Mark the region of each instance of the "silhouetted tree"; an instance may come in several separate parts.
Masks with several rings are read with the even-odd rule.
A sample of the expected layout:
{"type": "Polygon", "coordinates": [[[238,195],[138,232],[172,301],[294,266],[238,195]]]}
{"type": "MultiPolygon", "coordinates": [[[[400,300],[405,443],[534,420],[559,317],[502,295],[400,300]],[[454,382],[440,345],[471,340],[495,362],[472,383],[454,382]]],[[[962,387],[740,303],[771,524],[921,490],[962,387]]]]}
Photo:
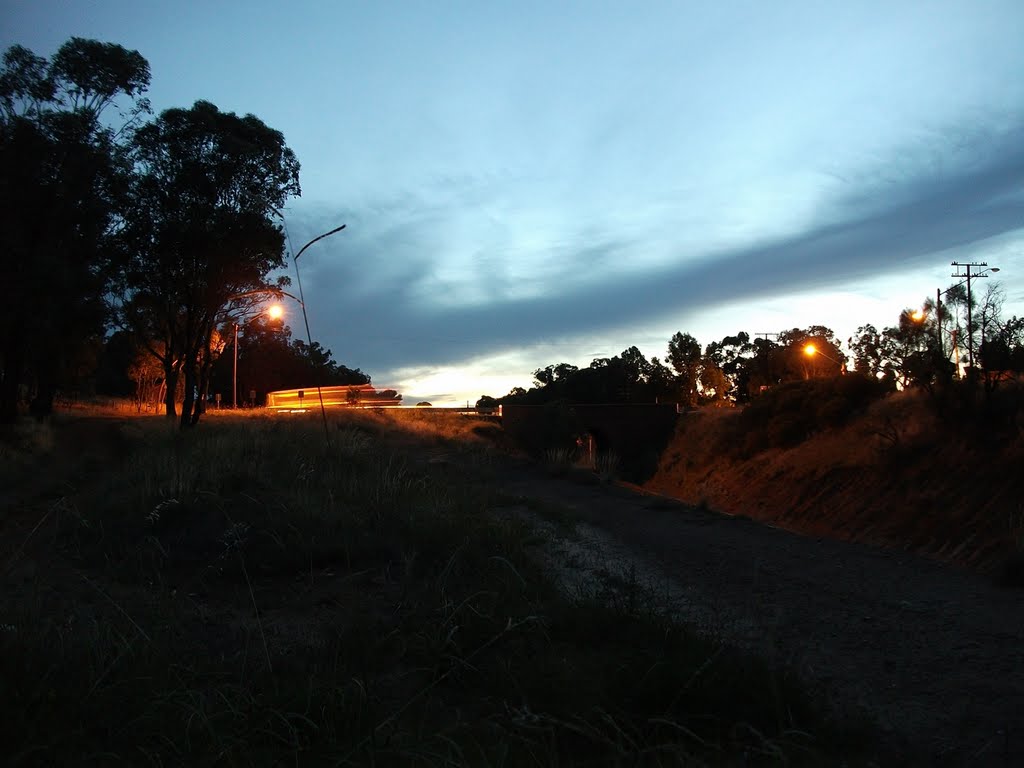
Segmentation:
{"type": "Polygon", "coordinates": [[[75,37],[65,42],[49,62],[21,46],[10,47],[4,55],[0,78],[0,205],[3,217],[0,245],[9,268],[5,272],[5,320],[0,331],[0,422],[12,422],[17,416],[20,389],[27,372],[36,386],[30,409],[39,417],[49,414],[61,375],[73,376],[84,345],[98,346],[105,319],[104,301],[115,251],[109,242],[124,207],[125,170],[120,142],[126,128],[149,108],[142,96],[151,81],[148,63],[139,53],[119,46],[75,37]],[[106,110],[120,100],[124,110],[118,119],[110,120],[106,110]]]}
{"type": "Polygon", "coordinates": [[[726,336],[721,341],[708,344],[704,353],[705,364],[711,364],[717,367],[729,382],[730,386],[723,395],[738,402],[743,402],[749,399],[750,364],[756,350],[750,339],[749,334],[744,331],[732,336],[726,336]]]}
{"type": "Polygon", "coordinates": [[[271,271],[284,267],[284,237],[275,219],[288,197],[299,194],[299,163],[279,132],[270,128],[254,116],[220,112],[211,102],[199,101],[189,109],[169,109],[135,133],[131,149],[134,174],[131,195],[132,208],[126,222],[126,242],[131,258],[123,274],[120,308],[122,322],[135,330],[162,364],[168,384],[166,414],[175,418],[174,388],[180,374],[184,378],[185,389],[181,426],[197,423],[208,384],[203,375],[210,367],[215,351],[210,343],[216,326],[237,296],[275,290],[266,280],[271,271]]]}
{"type": "Polygon", "coordinates": [[[129,369],[133,362],[137,351],[137,346],[127,331],[117,331],[106,338],[99,360],[96,387],[97,393],[119,397],[129,397],[135,394],[135,385],[129,373],[129,369]]]}
{"type": "Polygon", "coordinates": [[[653,402],[672,399],[675,391],[674,379],[670,371],[656,358],[646,359],[636,347],[630,347],[617,356],[609,358],[595,358],[586,369],[565,363],[553,365],[534,371],[535,386],[528,391],[517,387],[499,402],[517,402],[527,404],[544,404],[556,402],[579,403],[592,403],[653,402]]]}
{"type": "Polygon", "coordinates": [[[475,406],[479,409],[496,410],[501,402],[492,396],[483,395],[476,401],[475,406]]]}
{"type": "Polygon", "coordinates": [[[669,341],[667,361],[676,372],[679,391],[680,401],[687,405],[695,405],[697,401],[698,385],[702,361],[701,346],[693,336],[688,333],[676,332],[669,341]]]}
{"type": "Polygon", "coordinates": [[[745,365],[748,392],[751,396],[780,383],[785,379],[786,373],[785,348],[775,341],[764,337],[757,337],[752,341],[753,353],[745,365]]]}
{"type": "Polygon", "coordinates": [[[716,404],[728,403],[729,399],[729,394],[733,388],[732,383],[719,365],[712,360],[705,359],[702,365],[699,379],[700,395],[702,402],[716,404]]]}
{"type": "Polygon", "coordinates": [[[657,356],[652,356],[648,364],[645,376],[645,402],[676,402],[676,388],[672,372],[657,356]]]}
{"type": "Polygon", "coordinates": [[[916,318],[913,310],[906,309],[901,312],[896,326],[886,328],[882,333],[881,353],[883,362],[882,369],[887,378],[892,379],[902,388],[915,384],[930,387],[941,374],[938,364],[938,353],[934,334],[929,331],[922,319],[916,318]]]}
{"type": "MultiPolygon", "coordinates": [[[[1019,376],[1024,372],[1024,319],[1015,316],[1008,320],[995,322],[990,329],[981,348],[981,363],[986,372],[994,374],[1010,373],[1019,376]]],[[[999,380],[999,375],[987,377],[992,380],[992,388],[999,380]]]]}
{"type": "Polygon", "coordinates": [[[845,367],[847,357],[841,350],[833,331],[825,326],[814,325],[805,329],[795,328],[783,332],[778,335],[778,345],[784,350],[783,355],[786,369],[785,380],[797,380],[826,375],[838,375],[845,367]],[[813,354],[807,354],[806,350],[809,343],[818,351],[813,354]]]}
{"type": "Polygon", "coordinates": [[[864,375],[877,378],[883,372],[883,363],[886,357],[884,349],[884,337],[872,323],[858,327],[854,336],[850,337],[847,342],[853,353],[855,369],[864,375]]]}
{"type": "MultiPolygon", "coordinates": [[[[920,313],[906,308],[901,313],[897,325],[886,328],[880,332],[872,325],[860,326],[857,333],[847,341],[853,352],[857,371],[873,378],[880,378],[892,389],[918,385],[929,389],[936,384],[952,379],[953,367],[945,358],[940,345],[933,310],[920,313]]],[[[926,309],[931,310],[932,305],[926,303],[926,309]]]]}

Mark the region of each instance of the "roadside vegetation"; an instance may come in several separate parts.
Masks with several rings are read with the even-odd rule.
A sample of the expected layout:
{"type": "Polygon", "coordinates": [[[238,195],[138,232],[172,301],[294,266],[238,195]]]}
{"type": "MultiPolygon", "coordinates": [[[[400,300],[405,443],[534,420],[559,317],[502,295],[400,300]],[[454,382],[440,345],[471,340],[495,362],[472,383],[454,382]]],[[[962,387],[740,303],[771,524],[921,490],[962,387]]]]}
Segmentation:
{"type": "Polygon", "coordinates": [[[687,502],[780,525],[806,533],[860,541],[920,553],[987,572],[1002,583],[1024,585],[1024,539],[1021,535],[1023,480],[1018,469],[1024,461],[1024,389],[1010,381],[990,390],[962,380],[930,391],[918,388],[888,394],[877,380],[853,375],[785,384],[765,393],[744,409],[708,409],[684,415],[648,487],[687,502]]]}
{"type": "Polygon", "coordinates": [[[201,430],[178,431],[159,418],[54,420],[55,440],[27,435],[1,458],[23,475],[12,487],[3,528],[4,583],[0,635],[0,670],[6,714],[0,729],[10,765],[568,765],[823,764],[855,752],[856,729],[831,725],[785,672],[678,626],[638,585],[596,583],[582,593],[566,594],[541,569],[532,553],[540,543],[526,521],[498,513],[508,502],[493,481],[505,457],[488,420],[419,412],[348,412],[332,419],[328,443],[319,419],[220,415],[201,430]],[[24,471],[54,468],[46,487],[29,484],[24,471]]]}

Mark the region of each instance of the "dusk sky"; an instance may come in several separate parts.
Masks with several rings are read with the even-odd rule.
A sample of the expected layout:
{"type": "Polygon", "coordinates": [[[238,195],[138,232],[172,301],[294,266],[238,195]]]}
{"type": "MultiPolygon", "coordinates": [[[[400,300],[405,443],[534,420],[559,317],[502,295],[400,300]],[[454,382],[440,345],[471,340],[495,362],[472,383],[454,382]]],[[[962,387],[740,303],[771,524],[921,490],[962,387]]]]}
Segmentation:
{"type": "MultiPolygon", "coordinates": [[[[347,229],[311,247],[299,260],[314,339],[331,348],[336,359],[404,392],[407,402],[460,403],[530,385],[534,368],[564,361],[583,366],[633,345],[661,358],[674,331],[690,332],[703,344],[743,330],[756,334],[821,323],[845,340],[861,324],[894,325],[900,312],[953,283],[951,261],[986,261],[1001,273],[975,283],[977,291],[998,280],[1006,292],[1005,315],[1024,313],[1024,2],[506,2],[200,2],[0,0],[0,45],[21,44],[48,58],[71,36],[94,38],[138,50],[152,65],[151,98],[155,111],[208,99],[224,111],[254,114],[283,134],[301,162],[303,195],[289,203],[284,218],[294,247],[342,223],[347,229]]],[[[292,331],[304,338],[301,317],[293,306],[292,331]]]]}

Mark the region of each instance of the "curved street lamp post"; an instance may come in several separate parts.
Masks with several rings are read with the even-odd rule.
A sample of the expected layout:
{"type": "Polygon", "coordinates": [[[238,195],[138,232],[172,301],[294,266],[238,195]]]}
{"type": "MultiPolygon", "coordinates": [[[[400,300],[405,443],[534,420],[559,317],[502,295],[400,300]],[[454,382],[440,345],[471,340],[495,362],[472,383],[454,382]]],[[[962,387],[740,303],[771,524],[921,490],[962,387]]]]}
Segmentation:
{"type": "MultiPolygon", "coordinates": [[[[299,291],[299,302],[302,309],[304,321],[307,333],[307,341],[311,349],[313,344],[305,305],[300,273],[298,267],[298,259],[306,249],[316,242],[345,229],[346,225],[344,224],[314,238],[305,244],[293,257],[299,291]]],[[[317,390],[322,416],[326,442],[329,448],[330,444],[329,431],[320,380],[317,380],[317,390]]]]}
{"type": "MultiPolygon", "coordinates": [[[[294,255],[293,259],[299,291],[299,298],[277,288],[271,288],[248,292],[229,297],[230,300],[261,294],[267,294],[277,296],[286,296],[298,302],[302,310],[307,336],[307,342],[311,350],[313,344],[308,319],[298,264],[298,260],[305,250],[315,243],[346,228],[345,223],[310,240],[294,255]]],[[[234,322],[234,364],[232,406],[236,408],[237,400],[237,365],[238,343],[238,329],[239,323],[234,322]]],[[[322,393],[322,386],[318,381],[317,389],[323,420],[325,435],[328,445],[330,444],[328,427],[325,408],[322,393]]]]}

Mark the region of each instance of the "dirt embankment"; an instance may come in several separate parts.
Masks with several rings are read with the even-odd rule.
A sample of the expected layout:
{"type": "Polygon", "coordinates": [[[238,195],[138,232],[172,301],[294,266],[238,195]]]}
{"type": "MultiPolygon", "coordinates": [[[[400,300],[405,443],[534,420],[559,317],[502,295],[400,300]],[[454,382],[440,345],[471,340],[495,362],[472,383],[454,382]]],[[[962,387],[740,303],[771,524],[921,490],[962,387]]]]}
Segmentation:
{"type": "Polygon", "coordinates": [[[645,484],[645,489],[733,515],[741,515],[799,532],[907,550],[986,571],[998,568],[1024,547],[1024,439],[1019,431],[964,430],[938,417],[922,397],[902,393],[874,403],[841,426],[817,431],[802,440],[787,439],[788,447],[764,447],[749,439],[750,420],[736,410],[699,410],[680,417],[675,436],[663,454],[656,475],[645,484]]]}

